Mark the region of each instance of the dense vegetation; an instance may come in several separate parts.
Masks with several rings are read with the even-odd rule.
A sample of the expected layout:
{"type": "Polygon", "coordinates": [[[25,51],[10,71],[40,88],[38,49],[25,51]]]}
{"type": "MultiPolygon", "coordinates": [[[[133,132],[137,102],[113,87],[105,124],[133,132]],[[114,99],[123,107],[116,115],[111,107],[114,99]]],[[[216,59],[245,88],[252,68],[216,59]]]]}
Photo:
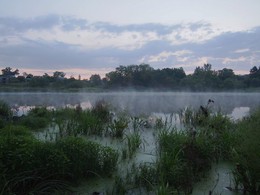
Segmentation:
{"type": "Polygon", "coordinates": [[[41,90],[64,90],[87,89],[96,88],[104,90],[107,89],[127,89],[131,88],[141,90],[149,89],[162,90],[190,90],[195,91],[218,90],[236,90],[234,89],[244,90],[250,88],[260,88],[260,69],[255,66],[249,70],[249,74],[243,75],[236,75],[232,69],[213,70],[211,64],[205,64],[201,67],[197,67],[192,74],[187,75],[183,69],[184,68],[173,68],[155,69],[147,64],[141,64],[139,65],[119,66],[113,71],[106,74],[106,77],[101,79],[100,75],[96,74],[92,75],[88,80],[83,80],[72,78],[66,78],[64,72],[55,71],[52,76],[45,73],[43,76],[35,76],[25,73],[19,76],[19,70],[12,71],[12,68],[8,67],[2,70],[2,73],[0,83],[1,88],[7,90],[11,88],[33,90],[41,88],[41,90]]]}
{"type": "MultiPolygon", "coordinates": [[[[237,122],[220,113],[211,113],[210,109],[206,108],[191,109],[189,108],[182,110],[178,113],[182,129],[177,129],[173,125],[171,120],[165,120],[158,118],[152,123],[144,117],[136,116],[129,116],[125,111],[113,113],[110,106],[105,101],[97,102],[92,109],[83,110],[80,106],[73,108],[63,108],[50,110],[44,107],[36,107],[30,110],[26,116],[14,117],[11,108],[4,102],[0,101],[0,194],[63,194],[75,191],[74,186],[79,184],[83,180],[88,180],[94,177],[111,177],[114,182],[107,190],[106,194],[124,194],[130,191],[142,194],[153,192],[160,195],[165,194],[175,194],[179,193],[190,194],[195,183],[199,181],[210,169],[212,164],[222,160],[228,161],[234,164],[233,172],[234,184],[230,189],[253,194],[259,193],[260,171],[260,146],[259,142],[260,130],[260,109],[255,110],[251,115],[237,122]],[[156,162],[136,164],[132,161],[137,151],[142,146],[141,131],[152,131],[156,141],[156,162]],[[90,140],[93,135],[102,139],[107,138],[121,143],[121,147],[115,149],[90,140]],[[127,162],[133,162],[133,164],[127,164],[122,173],[121,165],[127,162]]],[[[205,193],[214,193],[210,191],[205,193]]]]}

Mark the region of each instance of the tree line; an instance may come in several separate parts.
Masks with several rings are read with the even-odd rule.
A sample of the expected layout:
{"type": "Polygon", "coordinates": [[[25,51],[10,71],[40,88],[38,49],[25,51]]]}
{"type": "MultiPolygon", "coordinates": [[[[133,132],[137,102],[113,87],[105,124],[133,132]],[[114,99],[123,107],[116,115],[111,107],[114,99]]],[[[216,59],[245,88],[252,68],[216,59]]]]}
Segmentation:
{"type": "Polygon", "coordinates": [[[260,67],[255,66],[250,69],[248,74],[242,75],[236,75],[232,69],[225,68],[221,70],[213,70],[211,64],[206,64],[196,67],[192,74],[187,75],[182,67],[178,68],[171,68],[155,69],[148,64],[141,64],[139,65],[118,66],[114,71],[107,73],[105,77],[101,78],[99,74],[94,74],[88,79],[81,80],[79,75],[77,79],[73,77],[66,78],[64,72],[56,71],[51,75],[45,74],[41,76],[34,76],[31,74],[23,73],[21,76],[18,69],[12,72],[12,68],[8,67],[2,70],[2,75],[0,75],[0,81],[1,85],[30,87],[51,88],[57,89],[82,88],[92,87],[104,89],[127,89],[131,88],[141,90],[149,89],[162,90],[189,90],[193,91],[218,90],[229,90],[253,88],[260,88],[260,67]]]}

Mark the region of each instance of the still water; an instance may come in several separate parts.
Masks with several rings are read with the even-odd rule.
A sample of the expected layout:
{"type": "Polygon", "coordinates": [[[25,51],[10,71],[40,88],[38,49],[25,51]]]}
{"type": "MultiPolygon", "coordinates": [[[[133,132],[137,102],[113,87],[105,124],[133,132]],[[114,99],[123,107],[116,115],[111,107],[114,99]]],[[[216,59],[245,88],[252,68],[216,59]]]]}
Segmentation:
{"type": "Polygon", "coordinates": [[[220,111],[225,114],[232,116],[235,119],[239,119],[255,107],[260,105],[260,93],[216,93],[201,93],[179,92],[123,92],[101,93],[23,93],[0,93],[0,100],[3,100],[13,107],[16,107],[20,109],[20,113],[25,112],[28,107],[34,106],[59,107],[74,106],[79,104],[84,108],[88,108],[94,105],[98,100],[103,100],[109,103],[114,110],[126,110],[133,115],[142,115],[140,114],[150,115],[153,113],[175,113],[186,107],[190,107],[197,108],[201,105],[206,106],[209,99],[215,100],[211,107],[212,111],[220,111]]]}

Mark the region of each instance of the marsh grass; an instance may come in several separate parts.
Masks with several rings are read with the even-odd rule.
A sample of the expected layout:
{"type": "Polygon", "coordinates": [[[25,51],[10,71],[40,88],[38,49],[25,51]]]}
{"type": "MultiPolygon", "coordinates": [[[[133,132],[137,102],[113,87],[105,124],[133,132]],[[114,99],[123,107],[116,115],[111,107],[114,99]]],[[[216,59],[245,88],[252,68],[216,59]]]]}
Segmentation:
{"type": "Polygon", "coordinates": [[[127,185],[122,177],[116,176],[114,180],[114,183],[111,194],[113,195],[120,194],[126,194],[127,190],[127,185]]]}
{"type": "Polygon", "coordinates": [[[82,133],[82,134],[87,135],[97,135],[101,136],[104,134],[106,127],[106,122],[101,120],[96,114],[92,114],[94,113],[90,111],[92,110],[86,110],[84,111],[83,111],[79,118],[80,120],[79,122],[82,133]]]}
{"type": "MultiPolygon", "coordinates": [[[[84,110],[80,107],[59,109],[51,111],[43,107],[32,109],[27,116],[22,117],[17,123],[10,121],[9,107],[0,103],[0,114],[4,116],[0,122],[0,186],[3,194],[28,194],[55,193],[59,194],[62,189],[69,190],[68,185],[97,176],[102,177],[111,177],[116,173],[119,154],[114,150],[88,140],[87,135],[96,135],[101,136],[108,135],[113,138],[117,138],[125,144],[122,148],[122,159],[130,161],[142,143],[141,132],[145,124],[145,120],[139,117],[132,118],[125,114],[112,117],[107,103],[100,101],[91,109],[84,110]],[[58,139],[41,141],[33,136],[32,130],[51,125],[59,130],[48,133],[58,133],[58,139]]],[[[173,115],[168,115],[164,118],[158,118],[153,129],[156,138],[157,158],[154,163],[144,163],[133,167],[124,177],[117,173],[112,194],[123,194],[134,188],[139,188],[141,193],[145,189],[147,193],[165,194],[178,193],[190,194],[194,184],[200,180],[207,172],[211,168],[211,164],[220,160],[228,160],[234,162],[237,166],[233,171],[236,187],[241,188],[248,193],[259,193],[260,173],[259,163],[260,159],[259,151],[260,109],[256,110],[252,115],[240,121],[236,124],[220,112],[212,114],[209,109],[207,116],[200,110],[195,110],[188,108],[178,112],[183,129],[178,129],[173,126],[173,115]]]]}
{"type": "Polygon", "coordinates": [[[35,192],[39,193],[54,192],[61,189],[66,190],[67,182],[71,182],[76,183],[83,179],[87,179],[93,177],[97,174],[99,175],[110,176],[116,170],[118,157],[118,153],[114,150],[108,147],[104,147],[96,143],[84,140],[85,139],[70,136],[60,139],[56,142],[42,142],[36,139],[29,130],[23,127],[15,126],[8,126],[0,130],[0,185],[3,194],[17,193],[22,194],[29,194],[35,192]]]}
{"type": "Polygon", "coordinates": [[[150,127],[150,126],[147,121],[146,119],[146,121],[140,117],[133,116],[135,117],[130,117],[130,120],[132,128],[134,132],[137,132],[143,129],[143,127],[150,127]]]}
{"type": "Polygon", "coordinates": [[[2,128],[8,123],[12,116],[12,112],[10,106],[6,103],[4,101],[0,100],[0,128],[2,128]]]}
{"type": "Polygon", "coordinates": [[[27,115],[26,116],[18,117],[17,121],[15,121],[17,124],[22,125],[27,127],[33,131],[37,131],[41,130],[45,128],[51,123],[53,115],[53,111],[49,110],[45,107],[36,107],[31,109],[30,109],[27,115]]]}
{"type": "Polygon", "coordinates": [[[125,132],[125,130],[128,126],[129,122],[128,118],[124,117],[122,117],[122,116],[118,118],[113,120],[112,123],[110,123],[108,127],[109,129],[109,133],[112,137],[119,138],[123,138],[123,136],[125,132]]]}
{"type": "Polygon", "coordinates": [[[232,171],[235,179],[236,188],[239,188],[241,186],[245,194],[246,193],[259,194],[260,192],[260,152],[259,154],[260,148],[260,143],[259,139],[260,135],[260,108],[258,108],[248,117],[245,118],[237,124],[238,134],[238,138],[236,144],[234,148],[233,153],[234,160],[236,164],[236,168],[232,171]]]}
{"type": "Polygon", "coordinates": [[[129,158],[132,158],[134,154],[135,154],[137,150],[140,146],[142,142],[140,135],[138,132],[134,132],[134,133],[126,135],[126,139],[125,137],[127,144],[127,149],[128,149],[127,151],[129,158]]]}

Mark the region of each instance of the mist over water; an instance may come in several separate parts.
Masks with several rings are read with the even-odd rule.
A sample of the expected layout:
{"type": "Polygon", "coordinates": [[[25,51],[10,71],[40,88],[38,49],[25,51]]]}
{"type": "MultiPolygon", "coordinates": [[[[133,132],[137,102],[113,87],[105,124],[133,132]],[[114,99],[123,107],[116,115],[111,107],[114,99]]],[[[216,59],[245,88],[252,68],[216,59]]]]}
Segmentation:
{"type": "Polygon", "coordinates": [[[6,102],[11,106],[35,106],[58,107],[74,106],[79,104],[84,108],[89,108],[94,105],[98,101],[103,100],[110,104],[113,110],[126,110],[133,115],[138,115],[142,114],[149,115],[152,113],[171,113],[176,112],[187,107],[197,108],[201,105],[206,106],[209,99],[214,100],[214,103],[209,106],[214,111],[220,111],[226,114],[231,115],[240,111],[248,112],[254,108],[260,105],[260,93],[245,93],[231,92],[227,93],[223,92],[219,93],[213,93],[173,92],[120,92],[98,93],[50,93],[40,92],[38,93],[34,92],[30,93],[24,92],[26,93],[0,93],[0,99],[6,102]]]}
{"type": "MultiPolygon", "coordinates": [[[[34,92],[30,93],[0,93],[0,99],[6,102],[12,107],[19,107],[20,111],[20,115],[24,114],[22,109],[27,110],[33,106],[43,106],[57,108],[69,106],[75,106],[79,104],[84,108],[91,108],[98,101],[103,100],[110,104],[113,111],[127,110],[130,114],[136,116],[140,115],[155,116],[162,119],[169,118],[172,113],[176,113],[181,109],[188,107],[191,107],[197,110],[201,105],[206,106],[209,99],[214,100],[209,106],[212,111],[220,111],[225,114],[226,114],[235,120],[240,119],[248,114],[253,109],[260,105],[260,93],[240,93],[236,92],[230,93],[204,93],[182,92],[121,92],[99,93],[39,93],[34,92]]],[[[225,194],[236,194],[225,190],[224,186],[230,186],[231,170],[233,167],[225,162],[220,162],[219,164],[213,165],[212,169],[208,175],[200,182],[194,186],[193,194],[206,194],[216,185],[215,191],[225,194]],[[217,178],[219,178],[219,181],[216,186],[217,178]]],[[[147,131],[140,131],[140,135],[143,142],[132,162],[139,163],[147,162],[152,163],[156,161],[156,142],[153,131],[145,130],[147,131]]],[[[95,137],[90,137],[91,140],[100,144],[111,147],[115,149],[122,148],[122,142],[116,142],[107,138],[99,138],[95,137]]],[[[106,189],[108,181],[99,179],[93,185],[88,183],[87,187],[84,187],[84,191],[92,192],[98,189],[106,189]]],[[[46,131],[37,133],[37,139],[46,139],[46,131]]],[[[174,121],[174,125],[180,125],[178,122],[174,121]]],[[[55,133],[56,128],[49,130],[55,133]]],[[[124,164],[121,169],[125,169],[124,164]]]]}

